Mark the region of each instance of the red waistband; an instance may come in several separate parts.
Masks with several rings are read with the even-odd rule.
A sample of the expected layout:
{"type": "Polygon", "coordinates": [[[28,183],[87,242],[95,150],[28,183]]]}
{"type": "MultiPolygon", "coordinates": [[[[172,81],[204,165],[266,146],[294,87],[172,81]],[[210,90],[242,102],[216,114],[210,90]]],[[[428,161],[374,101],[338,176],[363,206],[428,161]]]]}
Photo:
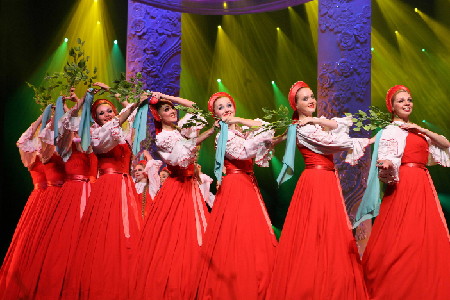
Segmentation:
{"type": "Polygon", "coordinates": [[[53,186],[60,187],[64,184],[64,181],[58,181],[50,182],[52,181],[47,181],[47,187],[53,186]]]}
{"type": "Polygon", "coordinates": [[[114,174],[129,175],[128,173],[122,172],[113,168],[107,168],[103,169],[99,169],[99,176],[101,176],[107,174],[114,174]]]}
{"type": "Polygon", "coordinates": [[[419,168],[426,169],[426,168],[425,164],[421,163],[402,163],[401,166],[414,167],[419,168]]]}
{"type": "Polygon", "coordinates": [[[194,170],[192,169],[184,169],[179,168],[175,169],[170,169],[170,177],[190,177],[194,176],[194,170]]]}
{"type": "Polygon", "coordinates": [[[35,183],[34,185],[34,189],[45,189],[47,186],[47,182],[38,182],[40,183],[35,183]]]}
{"type": "Polygon", "coordinates": [[[238,169],[232,168],[234,169],[226,169],[226,173],[227,175],[232,174],[254,174],[253,170],[238,169]]]}
{"type": "Polygon", "coordinates": [[[331,171],[335,171],[334,167],[333,167],[326,165],[307,165],[306,164],[305,169],[317,169],[331,171]]]}
{"type": "Polygon", "coordinates": [[[79,181],[88,182],[89,180],[89,176],[81,175],[71,174],[67,174],[65,180],[68,181],[79,181]]]}

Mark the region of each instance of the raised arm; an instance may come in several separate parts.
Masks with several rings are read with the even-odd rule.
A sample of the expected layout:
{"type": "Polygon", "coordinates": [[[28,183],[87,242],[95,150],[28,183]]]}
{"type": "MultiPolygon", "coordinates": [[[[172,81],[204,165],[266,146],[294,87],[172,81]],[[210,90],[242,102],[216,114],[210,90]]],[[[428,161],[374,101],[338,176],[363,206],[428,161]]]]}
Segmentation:
{"type": "Polygon", "coordinates": [[[416,131],[425,135],[428,136],[433,144],[440,148],[448,148],[450,147],[450,143],[447,138],[443,136],[433,132],[427,129],[423,128],[416,124],[412,123],[406,123],[399,126],[403,129],[416,131]]]}
{"type": "Polygon", "coordinates": [[[118,116],[119,120],[119,125],[121,125],[125,122],[134,110],[140,106],[143,102],[148,101],[148,93],[144,92],[145,93],[142,93],[140,97],[140,101],[132,104],[133,105],[130,105],[128,109],[123,112],[118,116]]]}
{"type": "Polygon", "coordinates": [[[334,120],[327,119],[325,118],[321,118],[307,117],[300,120],[297,123],[301,126],[308,124],[316,124],[326,129],[332,130],[337,128],[338,127],[338,123],[334,120]]]}
{"type": "Polygon", "coordinates": [[[159,92],[154,92],[153,91],[152,96],[157,98],[160,99],[166,99],[171,101],[174,103],[187,107],[194,107],[192,106],[196,103],[194,102],[183,98],[167,95],[163,94],[159,92]]]}

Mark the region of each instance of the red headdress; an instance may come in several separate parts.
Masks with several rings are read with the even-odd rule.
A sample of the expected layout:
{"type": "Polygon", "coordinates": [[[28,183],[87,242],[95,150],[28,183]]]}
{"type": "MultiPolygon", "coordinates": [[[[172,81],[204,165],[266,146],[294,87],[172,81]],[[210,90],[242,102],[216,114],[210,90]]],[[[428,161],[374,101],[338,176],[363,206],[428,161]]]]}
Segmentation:
{"type": "Polygon", "coordinates": [[[392,105],[393,99],[396,94],[401,91],[405,91],[411,94],[409,89],[405,86],[401,85],[397,85],[395,86],[390,88],[387,93],[386,96],[386,106],[389,112],[393,113],[392,105]]]}
{"type": "Polygon", "coordinates": [[[137,162],[136,165],[136,166],[139,165],[143,166],[145,169],[145,167],[147,163],[147,161],[145,160],[141,160],[137,162]]]}
{"type": "Polygon", "coordinates": [[[96,111],[99,106],[105,104],[110,105],[116,116],[117,114],[118,116],[118,112],[116,108],[113,103],[106,99],[98,99],[92,104],[91,111],[91,115],[93,119],[96,123],[100,125],[97,117],[97,113],[96,111]]]}
{"type": "Polygon", "coordinates": [[[156,134],[160,133],[162,130],[161,118],[160,117],[158,113],[158,110],[159,106],[165,103],[170,104],[168,105],[172,105],[174,104],[170,101],[165,99],[158,99],[154,97],[152,97],[150,103],[149,108],[154,120],[155,130],[156,134]]]}
{"type": "Polygon", "coordinates": [[[309,88],[309,87],[306,83],[302,81],[299,81],[297,82],[291,86],[288,96],[288,100],[291,107],[294,111],[292,118],[294,120],[298,120],[298,113],[296,107],[296,95],[299,89],[300,90],[302,88],[309,88]]]}
{"type": "Polygon", "coordinates": [[[163,172],[164,171],[168,173],[169,174],[171,174],[170,170],[166,167],[162,168],[160,172],[163,172]]]}
{"type": "Polygon", "coordinates": [[[208,103],[208,110],[212,113],[214,114],[214,103],[218,98],[225,97],[229,98],[233,105],[236,110],[236,105],[234,100],[232,96],[225,92],[218,92],[216,93],[215,93],[209,98],[208,103]]]}

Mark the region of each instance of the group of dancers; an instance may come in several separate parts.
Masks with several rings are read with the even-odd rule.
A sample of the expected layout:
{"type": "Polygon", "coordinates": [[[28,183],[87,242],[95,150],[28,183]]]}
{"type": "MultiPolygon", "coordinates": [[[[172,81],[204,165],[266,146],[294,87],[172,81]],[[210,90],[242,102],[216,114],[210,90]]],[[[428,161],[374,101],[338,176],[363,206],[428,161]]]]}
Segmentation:
{"type": "MultiPolygon", "coordinates": [[[[90,104],[97,90],[89,89],[84,97],[78,98],[74,91],[67,97],[76,102],[72,109],[47,109],[16,142],[23,162],[28,169],[35,185],[22,214],[0,271],[0,299],[259,299],[450,299],[450,248],[449,233],[436,192],[425,165],[435,163],[450,167],[450,142],[444,137],[408,121],[413,109],[411,93],[406,86],[394,86],[387,92],[386,105],[394,121],[373,138],[349,138],[350,118],[313,118],[318,103],[307,83],[300,81],[291,86],[288,97],[293,113],[293,123],[285,134],[275,137],[273,130],[267,130],[261,120],[236,117],[236,104],[232,96],[224,92],[214,93],[208,101],[208,110],[218,119],[211,128],[204,129],[201,122],[191,127],[181,125],[193,116],[188,114],[179,121],[176,105],[191,107],[196,103],[186,99],[155,92],[149,105],[156,130],[155,146],[162,161],[154,159],[148,151],[144,151],[145,159],[134,166],[134,180],[130,174],[132,130],[121,128],[126,121],[132,124],[138,107],[149,102],[149,95],[145,92],[138,103],[123,102],[124,107],[120,113],[110,100],[98,99],[90,104]],[[333,160],[333,153],[347,151],[346,162],[355,165],[371,143],[375,143],[373,164],[380,180],[388,184],[367,246],[361,261],[343,199],[333,160]],[[268,168],[275,145],[286,140],[286,151],[279,183],[292,177],[295,148],[302,154],[305,166],[294,191],[281,236],[277,241],[253,172],[253,164],[268,168]],[[208,192],[212,178],[199,176],[197,161],[200,143],[217,132],[215,172],[219,185],[215,198],[208,192]],[[88,132],[89,140],[80,137],[82,131],[88,132]],[[90,127],[90,116],[96,122],[90,127]]],[[[380,203],[361,203],[377,211],[380,203]]],[[[105,84],[96,83],[100,88],[109,89],[105,84]]]]}

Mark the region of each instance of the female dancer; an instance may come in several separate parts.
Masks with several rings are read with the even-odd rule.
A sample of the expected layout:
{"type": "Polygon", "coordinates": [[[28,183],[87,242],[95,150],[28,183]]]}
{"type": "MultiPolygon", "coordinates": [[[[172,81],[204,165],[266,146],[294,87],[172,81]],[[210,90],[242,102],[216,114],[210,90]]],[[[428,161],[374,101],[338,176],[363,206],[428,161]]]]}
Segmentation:
{"type": "MultiPolygon", "coordinates": [[[[41,240],[34,260],[31,269],[39,272],[35,274],[29,272],[28,276],[39,276],[34,281],[37,285],[33,289],[33,299],[59,299],[69,260],[76,248],[80,222],[90,191],[90,182],[97,176],[97,160],[90,146],[88,151],[83,151],[80,144],[81,140],[78,135],[80,120],[77,116],[79,109],[83,106],[84,98],[79,99],[73,90],[69,98],[77,103],[58,121],[58,135],[56,140],[60,155],[65,163],[66,178],[59,195],[58,203],[54,210],[45,235],[41,240]]],[[[94,90],[91,95],[87,94],[86,97],[93,97],[94,90]]]]}
{"type": "Polygon", "coordinates": [[[236,105],[233,98],[228,93],[220,92],[212,95],[208,102],[208,108],[216,117],[229,125],[226,142],[225,159],[226,174],[216,195],[215,202],[202,250],[202,256],[200,266],[200,276],[197,299],[264,299],[270,279],[277,241],[272,229],[271,223],[253,173],[253,163],[267,167],[271,156],[263,141],[273,138],[274,131],[267,131],[262,133],[257,130],[243,133],[238,124],[250,127],[261,127],[262,121],[240,118],[235,116],[236,105]]]}
{"type": "Polygon", "coordinates": [[[388,90],[386,98],[386,106],[393,116],[393,123],[385,128],[381,134],[378,155],[379,178],[388,185],[367,246],[363,255],[364,274],[369,294],[371,299],[450,299],[450,286],[448,282],[450,275],[450,251],[449,234],[439,201],[431,179],[425,165],[437,163],[446,167],[450,167],[450,142],[444,137],[410,122],[409,118],[413,110],[413,103],[409,89],[405,86],[397,85],[388,90]]]}
{"type": "Polygon", "coordinates": [[[17,142],[21,158],[24,165],[29,171],[34,185],[34,189],[30,195],[17,225],[10,245],[3,262],[0,272],[0,299],[3,299],[10,286],[19,285],[22,280],[20,275],[17,271],[15,266],[20,262],[19,256],[24,250],[28,236],[28,232],[33,229],[33,225],[39,215],[37,213],[43,200],[42,197],[46,188],[46,179],[43,165],[40,158],[40,142],[35,134],[43,119],[43,115],[40,115],[21,136],[17,142]]]}
{"type": "MultiPolygon", "coordinates": [[[[328,119],[311,117],[316,109],[316,100],[313,93],[306,83],[299,81],[292,86],[288,98],[290,105],[294,111],[293,119],[298,123],[288,129],[293,129],[293,140],[288,139],[288,145],[292,140],[293,152],[296,144],[304,158],[305,168],[299,179],[290,204],[278,247],[272,279],[268,293],[268,299],[367,299],[361,266],[355,241],[353,237],[338,179],[334,168],[333,153],[344,150],[351,151],[351,155],[347,155],[347,161],[355,162],[363,153],[363,148],[369,144],[369,139],[349,139],[348,128],[352,122],[345,118],[328,119]]],[[[284,137],[275,139],[275,143],[280,141],[284,137]]]]}
{"type": "MultiPolygon", "coordinates": [[[[128,137],[122,130],[121,126],[131,114],[148,96],[144,93],[141,97],[140,102],[129,105],[121,114],[117,114],[116,108],[110,101],[103,99],[96,100],[93,104],[91,110],[92,117],[96,123],[91,128],[91,145],[98,158],[99,177],[93,186],[81,222],[76,252],[70,263],[68,272],[63,287],[63,296],[68,299],[128,299],[128,288],[126,284],[129,274],[129,262],[131,251],[137,238],[141,219],[137,210],[136,197],[136,192],[129,173],[132,153],[129,144],[128,137]]],[[[102,87],[108,89],[106,85],[102,87]]]]}
{"type": "Polygon", "coordinates": [[[154,160],[148,151],[149,150],[144,150],[143,153],[146,160],[142,160],[137,163],[134,169],[135,185],[138,196],[137,201],[139,211],[143,219],[148,216],[154,197],[155,199],[156,194],[160,187],[160,178],[158,172],[162,164],[162,160],[154,160]]]}
{"type": "Polygon", "coordinates": [[[195,103],[189,100],[153,92],[154,97],[159,98],[159,102],[151,106],[157,132],[155,143],[159,154],[167,165],[171,175],[166,180],[157,194],[149,216],[146,220],[136,252],[130,286],[132,293],[132,299],[193,299],[195,290],[193,285],[197,275],[197,268],[200,257],[200,247],[203,242],[203,237],[206,227],[206,217],[207,209],[201,195],[198,183],[194,176],[194,163],[197,157],[198,147],[206,138],[213,134],[214,128],[208,129],[197,137],[186,139],[201,128],[196,126],[186,129],[178,130],[174,124],[177,120],[177,111],[172,103],[190,107],[195,103]]]}
{"type": "Polygon", "coordinates": [[[9,266],[9,271],[11,278],[6,286],[4,299],[12,299],[31,298],[33,294],[40,268],[34,266],[34,262],[39,258],[38,251],[41,241],[48,233],[48,226],[53,216],[52,214],[58,202],[60,191],[65,179],[64,164],[61,157],[55,152],[54,139],[54,116],[49,121],[50,114],[43,113],[48,117],[43,118],[41,130],[38,136],[40,143],[40,157],[43,164],[43,170],[45,174],[47,188],[40,198],[39,204],[34,207],[33,215],[30,219],[29,228],[25,231],[26,237],[21,244],[16,250],[17,254],[14,255],[14,259],[9,266]]]}

